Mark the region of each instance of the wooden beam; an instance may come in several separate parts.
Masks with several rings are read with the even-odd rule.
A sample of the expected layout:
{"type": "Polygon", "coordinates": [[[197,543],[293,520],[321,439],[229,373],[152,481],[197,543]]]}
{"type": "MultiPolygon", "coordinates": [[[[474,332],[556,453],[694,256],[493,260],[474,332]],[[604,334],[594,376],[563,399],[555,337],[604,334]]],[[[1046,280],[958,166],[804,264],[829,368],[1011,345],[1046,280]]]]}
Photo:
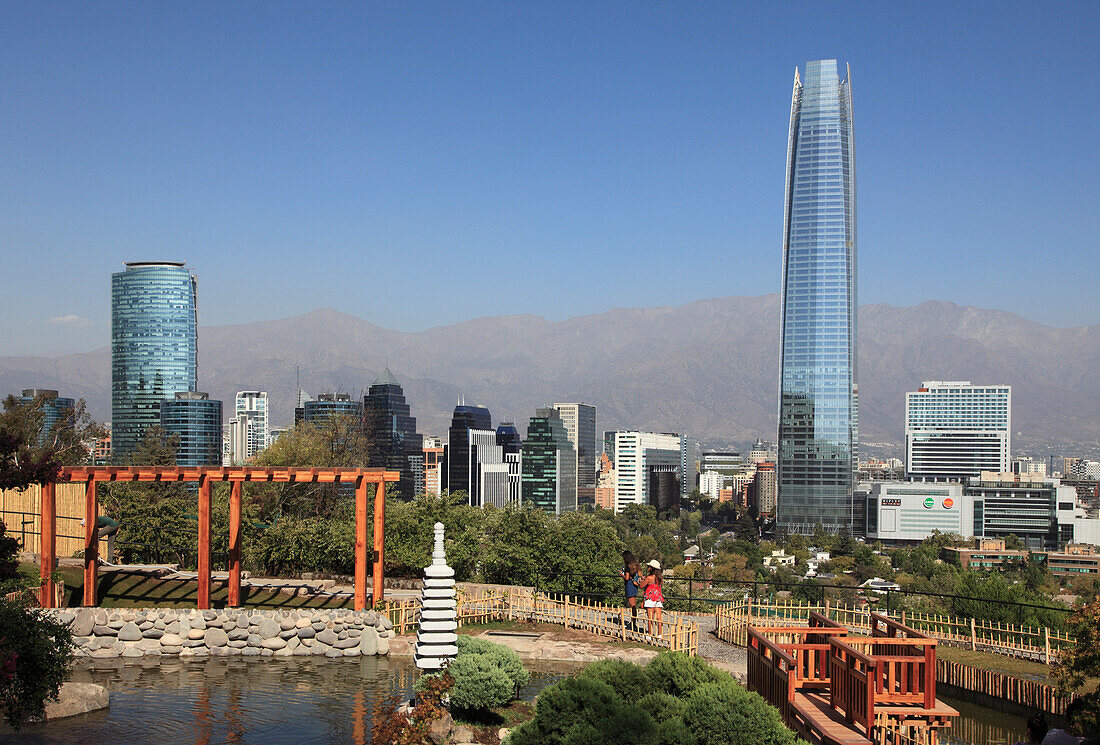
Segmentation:
{"type": "Polygon", "coordinates": [[[366,539],[367,527],[367,480],[361,476],[356,482],[356,514],[355,537],[355,593],[354,608],[357,612],[366,609],[367,558],[367,543],[366,539]]]}
{"type": "Polygon", "coordinates": [[[41,486],[40,509],[40,551],[42,584],[40,590],[40,605],[45,608],[52,608],[55,604],[55,585],[52,576],[55,567],[56,553],[56,485],[52,481],[41,486]]]}
{"type": "Polygon", "coordinates": [[[241,515],[242,481],[232,481],[230,487],[229,516],[229,570],[228,603],[229,607],[237,607],[241,605],[240,591],[241,587],[241,515]]]}
{"type": "Polygon", "coordinates": [[[98,510],[97,481],[93,478],[86,481],[85,532],[83,605],[87,607],[97,606],[98,554],[99,539],[98,534],[98,510]]]}
{"type": "Polygon", "coordinates": [[[211,502],[210,479],[204,475],[199,481],[198,504],[198,567],[197,571],[198,593],[197,608],[204,610],[210,608],[211,579],[211,502]]]}
{"type": "Polygon", "coordinates": [[[386,481],[376,484],[374,506],[374,547],[375,560],[374,567],[372,603],[377,606],[384,598],[384,567],[383,563],[384,543],[384,520],[386,489],[386,481]]]}

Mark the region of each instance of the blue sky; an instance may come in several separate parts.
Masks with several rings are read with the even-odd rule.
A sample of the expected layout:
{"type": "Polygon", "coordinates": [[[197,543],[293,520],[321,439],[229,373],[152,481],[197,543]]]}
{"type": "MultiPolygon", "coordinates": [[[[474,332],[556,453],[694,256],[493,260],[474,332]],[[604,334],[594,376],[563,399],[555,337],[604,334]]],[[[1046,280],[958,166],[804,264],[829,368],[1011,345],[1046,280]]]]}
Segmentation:
{"type": "Polygon", "coordinates": [[[485,315],[533,313],[557,320],[621,306],[678,305],[705,298],[777,292],[780,274],[783,173],[793,70],[809,59],[836,57],[851,64],[857,153],[860,301],[912,305],[931,298],[1004,309],[1056,326],[1097,323],[1098,229],[1098,3],[784,3],[773,11],[750,3],[133,3],[5,3],[0,8],[0,250],[8,270],[0,304],[0,354],[42,353],[103,347],[109,335],[109,275],[127,260],[184,259],[197,271],[202,324],[246,323],[331,307],[393,329],[416,330],[485,315]]]}

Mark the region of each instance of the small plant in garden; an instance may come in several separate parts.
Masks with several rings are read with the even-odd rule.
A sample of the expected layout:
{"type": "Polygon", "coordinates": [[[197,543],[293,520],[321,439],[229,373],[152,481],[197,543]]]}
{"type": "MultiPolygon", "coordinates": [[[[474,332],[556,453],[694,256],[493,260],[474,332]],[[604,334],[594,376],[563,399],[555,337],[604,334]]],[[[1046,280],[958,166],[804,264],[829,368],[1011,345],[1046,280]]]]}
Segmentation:
{"type": "Polygon", "coordinates": [[[19,603],[0,599],[0,709],[9,725],[17,729],[26,722],[42,717],[46,702],[57,698],[61,686],[68,676],[73,653],[73,641],[68,627],[59,623],[42,610],[19,603]]]}
{"type": "Polygon", "coordinates": [[[515,698],[521,688],[528,683],[530,676],[516,652],[506,647],[480,638],[461,635],[458,640],[458,655],[447,668],[447,673],[454,678],[454,686],[450,693],[450,703],[453,708],[463,710],[474,710],[487,709],[503,705],[515,698]]]}
{"type": "Polygon", "coordinates": [[[393,696],[381,699],[372,713],[371,745],[431,745],[429,734],[432,723],[445,715],[446,711],[442,701],[454,684],[454,679],[445,671],[435,674],[425,675],[416,682],[417,697],[416,705],[408,715],[398,711],[398,698],[393,696]]]}

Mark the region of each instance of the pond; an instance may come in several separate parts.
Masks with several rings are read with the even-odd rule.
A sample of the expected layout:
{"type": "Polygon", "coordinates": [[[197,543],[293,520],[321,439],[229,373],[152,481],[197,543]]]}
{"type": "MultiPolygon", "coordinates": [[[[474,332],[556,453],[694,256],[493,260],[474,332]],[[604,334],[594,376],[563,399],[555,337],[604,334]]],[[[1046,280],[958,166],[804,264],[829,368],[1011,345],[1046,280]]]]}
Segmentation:
{"type": "MultiPolygon", "coordinates": [[[[199,661],[163,659],[156,661],[79,663],[71,679],[105,685],[111,693],[111,709],[26,728],[17,735],[0,726],[0,742],[27,745],[72,745],[90,743],[121,745],[167,742],[177,745],[231,743],[269,745],[308,743],[368,743],[372,709],[391,695],[407,697],[418,674],[409,658],[365,657],[355,661],[306,658],[257,662],[231,658],[216,658],[199,661]]],[[[945,745],[997,745],[1016,742],[1023,733],[1024,719],[951,699],[944,700],[962,714],[940,740],[945,745]]],[[[580,671],[584,664],[526,661],[533,678],[520,697],[532,701],[545,686],[580,671]]]]}
{"type": "MultiPolygon", "coordinates": [[[[81,663],[71,679],[105,685],[111,693],[111,709],[24,728],[18,735],[0,727],[0,742],[17,742],[21,745],[70,745],[90,743],[125,745],[159,742],[179,744],[253,743],[267,745],[310,743],[368,743],[372,708],[390,695],[408,696],[417,674],[410,658],[365,657],[354,660],[266,660],[261,663],[231,658],[215,658],[200,662],[162,659],[157,662],[96,665],[81,663]]],[[[540,690],[555,681],[579,671],[582,665],[528,662],[532,682],[520,692],[523,700],[533,700],[540,690]]]]}

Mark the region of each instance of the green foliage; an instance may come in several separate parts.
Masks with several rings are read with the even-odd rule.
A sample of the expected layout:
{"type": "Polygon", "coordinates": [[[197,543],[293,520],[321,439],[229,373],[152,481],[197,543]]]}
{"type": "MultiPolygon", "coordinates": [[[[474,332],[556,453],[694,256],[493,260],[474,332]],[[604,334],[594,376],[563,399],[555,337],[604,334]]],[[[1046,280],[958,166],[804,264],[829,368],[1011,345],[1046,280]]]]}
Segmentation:
{"type": "Polygon", "coordinates": [[[650,684],[649,690],[666,693],[681,698],[703,684],[732,679],[729,675],[712,666],[700,657],[688,655],[681,652],[661,652],[644,668],[650,684]]]}
{"type": "MultiPolygon", "coordinates": [[[[638,699],[637,706],[647,711],[658,721],[662,721],[673,718],[682,718],[686,711],[686,702],[682,699],[667,693],[652,691],[638,699]]],[[[647,690],[643,687],[633,689],[634,694],[641,690],[647,690]]]]}
{"type": "Polygon", "coordinates": [[[0,595],[9,592],[22,586],[20,579],[18,559],[19,541],[15,538],[6,534],[6,526],[0,519],[0,595]]]}
{"type": "Polygon", "coordinates": [[[621,700],[612,688],[605,683],[587,678],[564,679],[544,689],[537,699],[535,719],[531,720],[536,733],[544,739],[538,741],[551,745],[564,742],[573,727],[586,724],[598,730],[601,724],[609,719],[622,705],[621,700]]]}
{"type": "Polygon", "coordinates": [[[92,420],[86,411],[85,401],[81,398],[69,414],[58,419],[47,432],[44,428],[48,398],[40,395],[27,404],[10,395],[3,402],[3,410],[0,414],[0,489],[22,489],[31,484],[42,484],[55,480],[61,466],[85,464],[90,454],[88,444],[104,434],[102,428],[92,420]]]}
{"type": "Polygon", "coordinates": [[[684,720],[689,730],[698,742],[710,745],[795,745],[800,742],[793,732],[786,728],[777,709],[767,704],[762,697],[745,689],[728,677],[725,681],[704,684],[693,690],[688,698],[684,720]]]}
{"type": "Polygon", "coordinates": [[[451,703],[455,708],[470,710],[493,708],[508,703],[529,680],[529,675],[518,656],[513,650],[487,640],[463,635],[458,640],[458,655],[447,668],[447,672],[454,680],[454,686],[451,692],[451,703]]]}
{"type": "Polygon", "coordinates": [[[585,721],[570,729],[563,741],[563,745],[641,745],[658,745],[656,729],[657,724],[647,712],[635,707],[620,705],[614,709],[608,717],[597,724],[585,721]]]}
{"type": "Polygon", "coordinates": [[[603,682],[612,687],[621,699],[625,701],[631,700],[644,691],[648,690],[649,679],[644,668],[622,660],[605,659],[591,663],[585,667],[580,676],[586,678],[603,682]]]}
{"type": "Polygon", "coordinates": [[[46,701],[57,698],[60,687],[68,675],[74,647],[70,630],[42,610],[0,599],[0,709],[10,726],[18,728],[29,720],[42,717],[46,701]]]}

